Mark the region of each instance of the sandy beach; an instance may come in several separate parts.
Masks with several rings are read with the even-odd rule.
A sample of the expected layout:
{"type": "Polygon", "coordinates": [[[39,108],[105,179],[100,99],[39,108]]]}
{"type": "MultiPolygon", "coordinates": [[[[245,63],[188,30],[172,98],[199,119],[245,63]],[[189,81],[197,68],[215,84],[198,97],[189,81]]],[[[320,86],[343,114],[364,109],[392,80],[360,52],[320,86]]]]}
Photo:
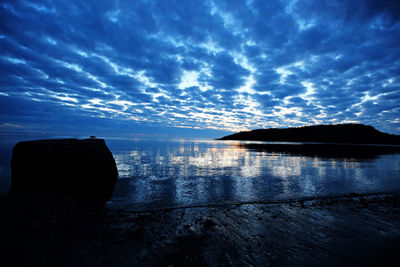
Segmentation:
{"type": "Polygon", "coordinates": [[[133,210],[129,207],[114,206],[110,204],[103,206],[97,206],[62,200],[52,197],[24,197],[2,196],[0,200],[0,206],[3,213],[1,224],[1,250],[4,254],[1,261],[9,263],[2,266],[205,266],[305,266],[338,265],[343,266],[366,265],[381,265],[394,266],[400,264],[400,256],[398,252],[400,241],[400,195],[396,193],[361,195],[353,194],[341,196],[266,203],[233,203],[229,204],[171,208],[143,211],[133,210]]]}

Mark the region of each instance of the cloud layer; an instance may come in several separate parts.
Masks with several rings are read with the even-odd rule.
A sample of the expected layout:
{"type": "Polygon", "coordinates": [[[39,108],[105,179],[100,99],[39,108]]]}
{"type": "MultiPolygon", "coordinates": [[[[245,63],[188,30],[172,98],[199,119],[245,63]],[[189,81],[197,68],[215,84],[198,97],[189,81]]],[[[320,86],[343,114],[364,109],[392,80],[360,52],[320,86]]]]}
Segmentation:
{"type": "Polygon", "coordinates": [[[117,133],[121,128],[133,131],[142,127],[172,127],[234,131],[257,128],[295,126],[324,123],[358,122],[372,125],[383,131],[400,134],[400,5],[392,1],[294,1],[102,1],[3,1],[0,7],[0,128],[13,128],[78,131],[84,127],[112,128],[117,133]]]}

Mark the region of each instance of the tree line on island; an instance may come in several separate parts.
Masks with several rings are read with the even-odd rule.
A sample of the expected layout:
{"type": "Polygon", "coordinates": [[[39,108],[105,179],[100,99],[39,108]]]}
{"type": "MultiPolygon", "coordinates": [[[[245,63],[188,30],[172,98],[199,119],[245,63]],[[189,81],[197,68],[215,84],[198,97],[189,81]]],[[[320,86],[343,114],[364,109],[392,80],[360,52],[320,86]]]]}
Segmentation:
{"type": "Polygon", "coordinates": [[[238,140],[261,141],[301,142],[312,142],[335,143],[371,144],[385,144],[400,145],[400,135],[388,134],[377,130],[371,126],[360,124],[331,124],[329,125],[318,125],[287,128],[279,128],[259,129],[240,132],[220,138],[219,140],[238,140]]]}

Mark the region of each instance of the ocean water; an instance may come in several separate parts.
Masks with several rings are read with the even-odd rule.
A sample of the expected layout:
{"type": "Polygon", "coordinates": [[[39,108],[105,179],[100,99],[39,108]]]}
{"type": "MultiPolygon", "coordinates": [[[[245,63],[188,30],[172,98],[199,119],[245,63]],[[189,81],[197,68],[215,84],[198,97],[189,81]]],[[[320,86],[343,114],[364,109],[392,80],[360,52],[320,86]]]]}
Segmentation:
{"type": "MultiPolygon", "coordinates": [[[[254,149],[254,145],[246,146],[249,142],[205,140],[153,140],[137,139],[127,140],[106,138],[106,142],[115,159],[119,173],[119,178],[109,205],[130,205],[134,207],[167,207],[230,202],[259,201],[281,200],[355,193],[367,193],[400,191],[400,153],[382,153],[370,154],[366,157],[353,155],[336,157],[328,155],[275,152],[259,149],[254,149]]],[[[11,150],[16,141],[44,138],[40,136],[32,137],[20,136],[0,136],[0,195],[9,192],[11,150]]]]}

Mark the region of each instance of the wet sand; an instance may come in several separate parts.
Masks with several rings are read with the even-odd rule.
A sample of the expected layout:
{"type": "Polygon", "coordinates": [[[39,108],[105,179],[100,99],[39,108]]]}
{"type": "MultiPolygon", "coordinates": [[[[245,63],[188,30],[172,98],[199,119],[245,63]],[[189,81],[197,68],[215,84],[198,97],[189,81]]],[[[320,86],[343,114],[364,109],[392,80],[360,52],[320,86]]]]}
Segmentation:
{"type": "Polygon", "coordinates": [[[210,206],[182,207],[143,211],[134,211],[127,207],[108,205],[102,207],[50,198],[0,196],[0,207],[3,215],[0,224],[1,237],[2,266],[205,266],[327,266],[381,265],[394,266],[400,264],[400,194],[396,193],[361,195],[352,194],[343,196],[282,202],[236,203],[210,206]]]}

